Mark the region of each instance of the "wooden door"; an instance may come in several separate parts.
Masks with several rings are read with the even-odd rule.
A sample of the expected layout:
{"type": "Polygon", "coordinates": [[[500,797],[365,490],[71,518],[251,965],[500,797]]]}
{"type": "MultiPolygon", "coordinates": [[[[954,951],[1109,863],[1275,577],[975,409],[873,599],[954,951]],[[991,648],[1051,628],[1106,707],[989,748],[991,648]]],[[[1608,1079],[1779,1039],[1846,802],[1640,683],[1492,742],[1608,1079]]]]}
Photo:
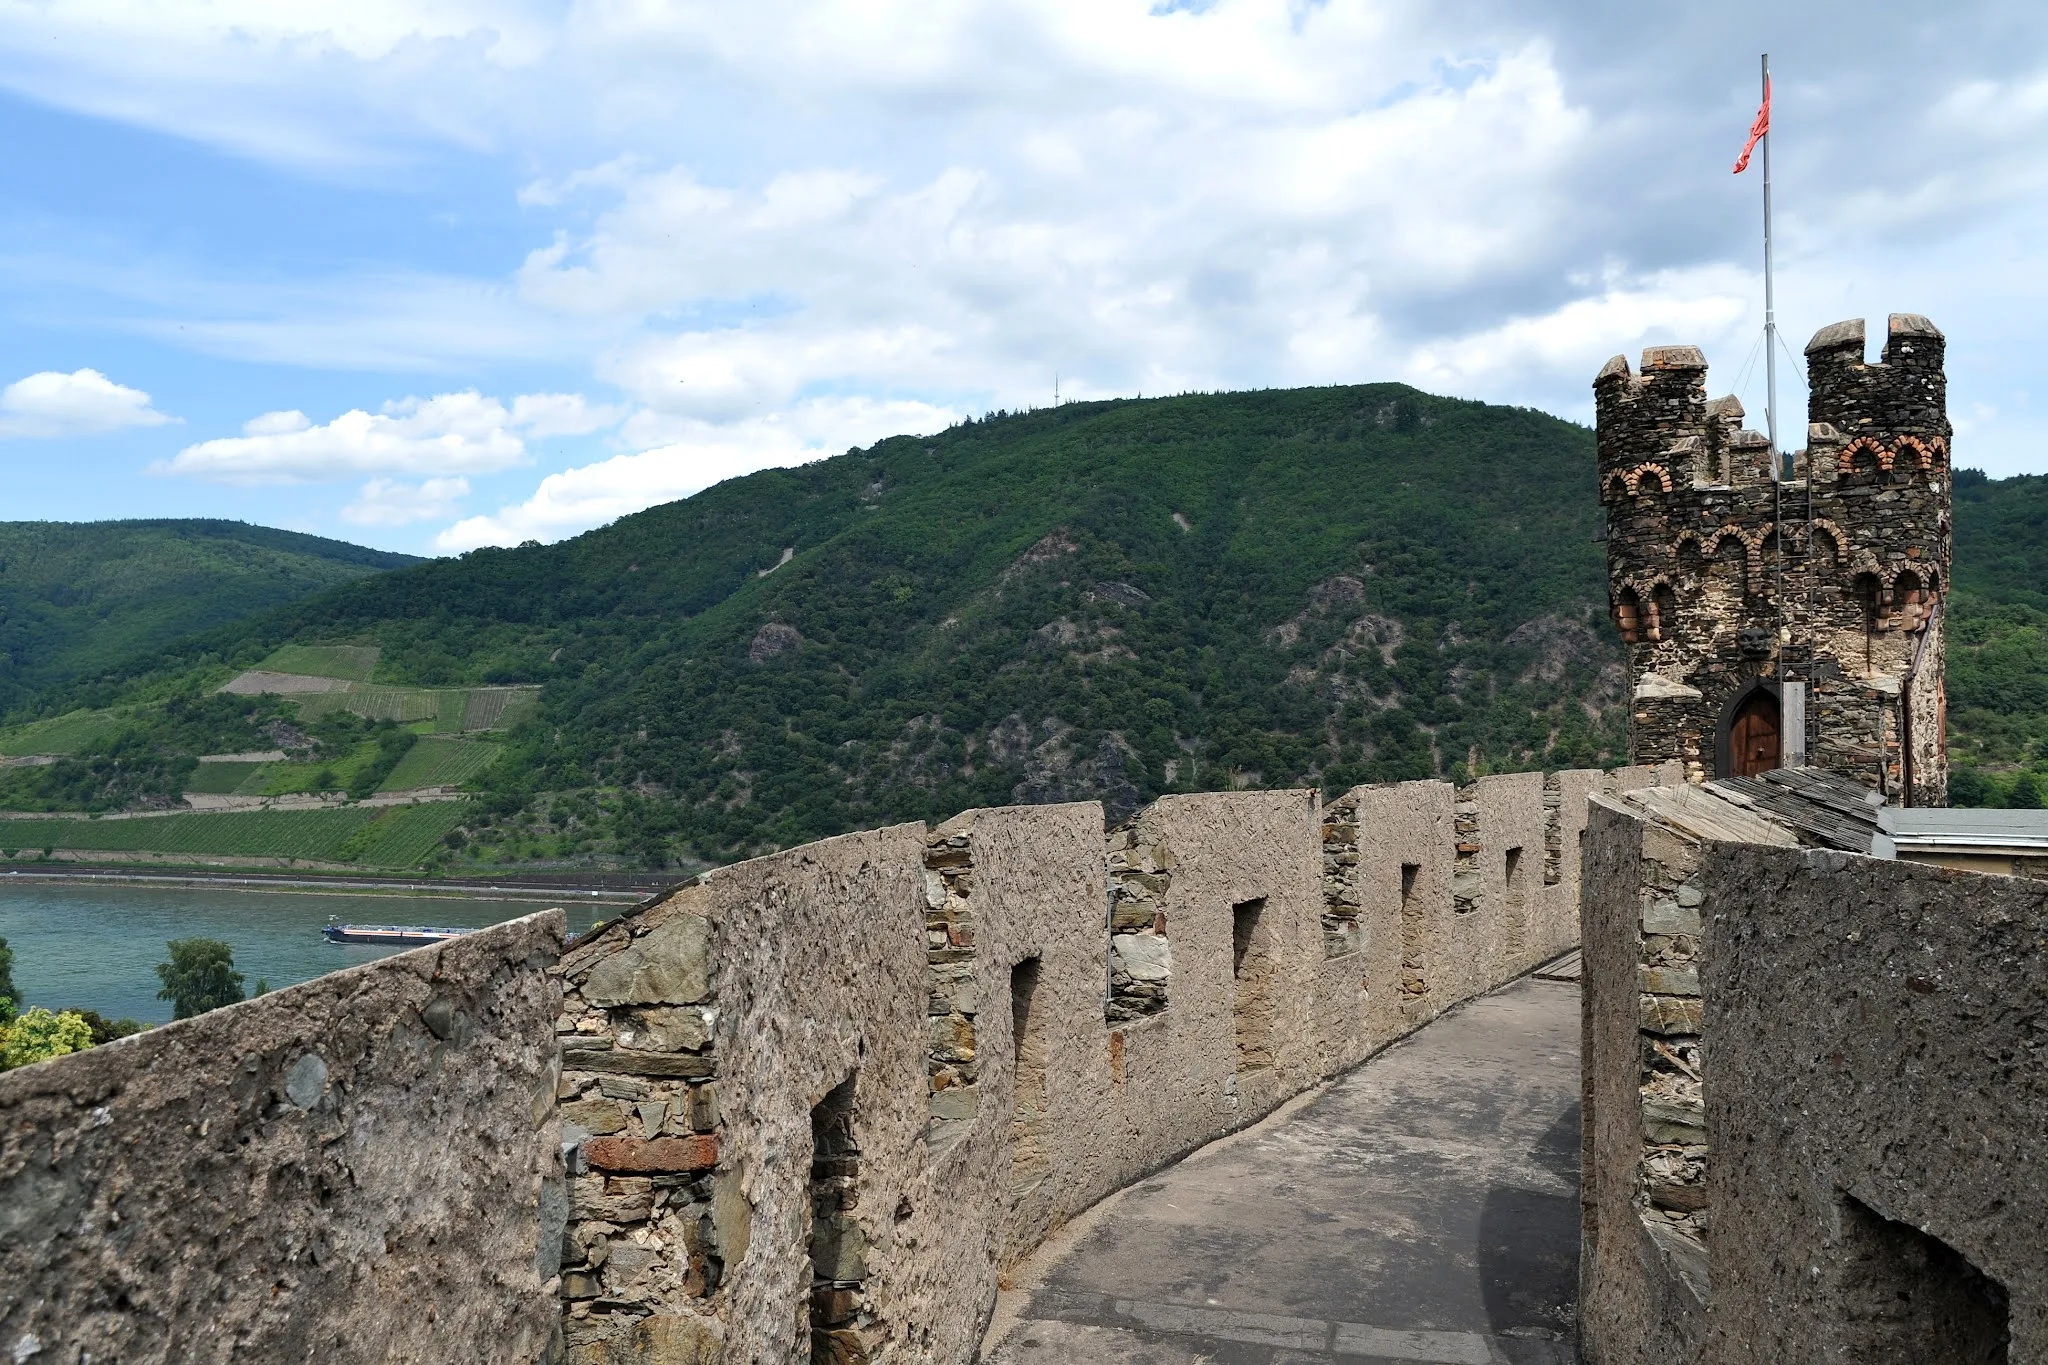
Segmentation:
{"type": "Polygon", "coordinates": [[[1731,725],[1729,750],[1734,776],[1754,776],[1780,767],[1780,743],[1781,713],[1778,698],[1760,690],[1748,698],[1740,707],[1731,725]]]}

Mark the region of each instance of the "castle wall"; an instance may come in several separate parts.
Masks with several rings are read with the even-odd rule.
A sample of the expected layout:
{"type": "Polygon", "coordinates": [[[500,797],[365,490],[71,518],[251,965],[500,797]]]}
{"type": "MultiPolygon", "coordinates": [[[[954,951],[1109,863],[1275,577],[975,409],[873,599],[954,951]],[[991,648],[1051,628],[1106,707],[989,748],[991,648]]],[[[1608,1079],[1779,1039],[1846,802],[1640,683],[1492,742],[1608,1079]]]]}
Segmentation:
{"type": "MultiPolygon", "coordinates": [[[[711,1023],[685,1070],[718,1092],[716,1129],[659,1161],[699,1163],[661,1176],[627,1172],[630,1153],[588,1138],[572,1184],[565,1334],[572,1363],[667,1359],[785,1362],[818,1347],[849,1363],[907,1349],[918,1360],[967,1361],[994,1304],[999,1275],[1090,1204],[1207,1141],[1234,1130],[1450,1008],[1565,950],[1577,939],[1577,845],[1589,791],[1656,780],[1642,771],[1489,777],[1461,790],[1430,781],[1356,790],[1324,810],[1311,791],[1168,796],[1107,832],[1096,804],[970,811],[927,833],[915,826],[844,837],[718,871],[584,942],[564,960],[564,1033],[612,1044],[566,1053],[563,1090],[581,1121],[645,1037],[627,1005],[598,1003],[591,980],[650,980],[711,1023]],[[849,1128],[826,1161],[813,1117],[851,1077],[849,1128]],[[668,1232],[657,1200],[665,1178],[687,1228],[668,1232]],[[655,1254],[614,1271],[622,1240],[655,1254]],[[620,1208],[651,1177],[657,1204],[620,1208]],[[605,1266],[586,1263],[599,1237],[609,1239],[605,1266]],[[671,969],[677,943],[703,953],[671,969]]],[[[634,1142],[655,1142],[629,1097],[603,1122],[634,1142]]]]}
{"type": "Polygon", "coordinates": [[[546,1350],[559,1310],[549,1287],[561,1200],[560,1151],[552,1103],[556,998],[545,970],[561,948],[563,916],[553,911],[389,958],[83,1052],[0,1075],[0,1345],[14,1361],[222,1362],[232,1360],[531,1362],[546,1350]]]}
{"type": "Polygon", "coordinates": [[[221,1359],[256,1342],[265,1358],[713,1363],[971,1359],[1005,1271],[1093,1203],[1573,945],[1578,935],[1579,852],[1590,794],[1680,780],[1668,767],[1358,788],[1325,809],[1312,791],[1169,796],[1108,831],[1097,803],[970,811],[932,830],[916,824],[847,835],[712,872],[560,949],[560,916],[535,917],[0,1078],[9,1289],[0,1329],[119,1360],[221,1359]]]}
{"type": "Polygon", "coordinates": [[[1705,356],[1690,346],[1650,348],[1633,374],[1623,356],[1612,359],[1595,380],[1601,498],[1608,512],[1610,607],[1629,653],[1634,684],[1630,754],[1639,763],[1678,759],[1696,781],[1722,776],[1722,740],[1731,711],[1754,686],[1804,680],[1811,692],[1806,722],[1809,762],[1855,778],[1900,800],[1936,805],[1946,799],[1939,603],[1947,596],[1951,552],[1949,440],[1940,330],[1914,314],[1890,319],[1881,361],[1866,363],[1861,320],[1825,327],[1806,348],[1811,396],[1807,444],[1782,486],[1773,479],[1767,438],[1742,428],[1743,409],[1733,397],[1707,401],[1705,356]]]}
{"type": "Polygon", "coordinates": [[[1691,810],[1653,792],[1626,802],[1596,802],[1587,855],[1585,973],[1588,1180],[1581,1319],[1583,1353],[1597,1365],[1631,1362],[2048,1361],[2048,1261],[2040,1254],[2048,1200],[2038,1173],[2048,1151],[2048,1059],[2041,1028],[2048,1002],[2038,946],[2048,935],[2048,889],[2027,881],[1752,841],[1740,830],[1750,815],[1700,792],[1691,810]],[[1660,1029],[1677,1017],[1651,962],[1675,940],[1658,929],[1692,929],[1689,1064],[1695,1074],[1684,1124],[1699,1162],[1697,1200],[1660,1198],[1651,1164],[1674,1115],[1657,1108],[1660,1029]],[[1698,1204],[1683,1220],[1669,1218],[1671,1202],[1698,1204]],[[1698,925],[1673,923],[1685,899],[1698,925]]]}

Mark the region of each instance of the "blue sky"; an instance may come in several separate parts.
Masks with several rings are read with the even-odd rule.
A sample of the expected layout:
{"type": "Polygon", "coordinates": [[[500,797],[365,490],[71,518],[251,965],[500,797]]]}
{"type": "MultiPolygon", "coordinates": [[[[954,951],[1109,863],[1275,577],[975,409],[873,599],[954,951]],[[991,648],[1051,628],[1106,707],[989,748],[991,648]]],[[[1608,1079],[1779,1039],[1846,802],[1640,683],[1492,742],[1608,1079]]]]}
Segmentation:
{"type": "Polygon", "coordinates": [[[1387,379],[1587,419],[1590,377],[1609,354],[1679,340],[1708,347],[1715,391],[1738,390],[1760,421],[1758,184],[1727,173],[1755,105],[1757,49],[1770,47],[1777,70],[1780,317],[1791,350],[1838,317],[1924,311],[1947,330],[1958,459],[1999,473],[2048,472],[2048,367],[2038,333],[2048,284],[2037,239],[2048,208],[2048,17],[2021,4],[1656,7],[1487,0],[1219,0],[1200,6],[976,0],[540,4],[84,0],[0,0],[0,460],[8,518],[225,515],[426,553],[565,536],[755,467],[804,460],[999,407],[1117,394],[1387,379]]]}

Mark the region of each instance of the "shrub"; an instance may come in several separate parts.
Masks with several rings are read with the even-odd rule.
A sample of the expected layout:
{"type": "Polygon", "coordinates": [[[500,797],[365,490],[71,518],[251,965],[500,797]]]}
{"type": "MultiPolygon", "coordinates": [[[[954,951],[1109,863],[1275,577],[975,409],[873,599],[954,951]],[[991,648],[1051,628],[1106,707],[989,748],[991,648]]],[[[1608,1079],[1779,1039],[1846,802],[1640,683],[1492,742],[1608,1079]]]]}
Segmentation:
{"type": "Polygon", "coordinates": [[[81,1016],[72,1012],[54,1013],[42,1007],[32,1007],[4,1029],[0,1029],[0,1069],[9,1069],[85,1050],[93,1045],[91,1026],[81,1016]]]}

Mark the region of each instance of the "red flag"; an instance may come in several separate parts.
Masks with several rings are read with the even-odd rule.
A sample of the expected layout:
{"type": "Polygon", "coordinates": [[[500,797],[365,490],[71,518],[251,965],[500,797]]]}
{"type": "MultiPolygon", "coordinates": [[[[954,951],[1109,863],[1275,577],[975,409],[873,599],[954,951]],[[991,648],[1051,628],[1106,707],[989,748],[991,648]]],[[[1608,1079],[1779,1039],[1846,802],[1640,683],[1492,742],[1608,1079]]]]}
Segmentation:
{"type": "Polygon", "coordinates": [[[1746,169],[1753,151],[1757,144],[1769,131],[1771,103],[1770,85],[1767,77],[1765,85],[1763,101],[1754,121],[1747,141],[1733,168],[1733,173],[1739,174],[1746,169]]]}

